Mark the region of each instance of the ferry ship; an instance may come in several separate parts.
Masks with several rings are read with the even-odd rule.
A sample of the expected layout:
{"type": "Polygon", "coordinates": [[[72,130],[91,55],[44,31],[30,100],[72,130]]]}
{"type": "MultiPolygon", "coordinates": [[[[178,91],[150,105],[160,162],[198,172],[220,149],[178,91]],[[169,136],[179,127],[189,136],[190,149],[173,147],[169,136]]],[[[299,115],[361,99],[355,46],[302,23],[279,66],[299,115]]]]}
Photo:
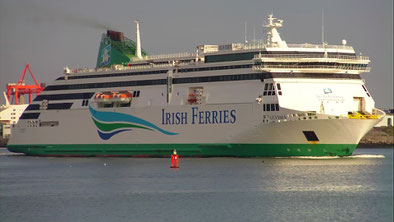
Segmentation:
{"type": "MultiPolygon", "coordinates": [[[[10,104],[10,103],[7,96],[6,96],[5,92],[3,92],[5,103],[4,105],[0,105],[0,141],[2,141],[2,139],[7,139],[10,137],[11,133],[11,127],[12,125],[17,123],[24,110],[27,108],[28,104],[10,104]]],[[[0,146],[4,145],[3,142],[0,142],[0,146]]]]}
{"type": "Polygon", "coordinates": [[[96,68],[73,70],[66,68],[64,74],[47,87],[28,107],[13,130],[13,135],[7,147],[10,151],[24,153],[28,155],[60,156],[169,156],[175,148],[180,156],[225,156],[244,157],[267,156],[350,156],[361,139],[385,114],[378,109],[359,74],[370,71],[370,59],[357,53],[344,39],[340,45],[316,44],[287,44],[280,36],[278,30],[284,22],[269,15],[266,26],[268,30],[266,40],[260,42],[197,46],[195,53],[189,53],[149,56],[141,48],[138,20],[136,44],[128,44],[123,35],[109,30],[102,39],[96,68]],[[135,53],[119,53],[121,48],[132,48],[135,53]]]}

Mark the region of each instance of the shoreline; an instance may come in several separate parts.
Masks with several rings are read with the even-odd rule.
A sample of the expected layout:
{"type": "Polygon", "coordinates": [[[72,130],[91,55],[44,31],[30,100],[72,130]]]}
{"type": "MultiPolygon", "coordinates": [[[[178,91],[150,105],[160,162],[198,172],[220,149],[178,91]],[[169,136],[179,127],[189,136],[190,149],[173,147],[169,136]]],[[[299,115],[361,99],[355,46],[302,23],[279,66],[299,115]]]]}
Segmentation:
{"type": "Polygon", "coordinates": [[[392,126],[388,126],[384,127],[375,127],[368,132],[361,140],[358,145],[357,148],[369,148],[372,146],[378,146],[390,148],[393,148],[394,142],[394,127],[392,126]]]}
{"type": "Polygon", "coordinates": [[[361,143],[357,145],[356,149],[368,149],[372,148],[387,149],[393,149],[394,147],[394,145],[392,144],[367,144],[365,143],[361,144],[361,143]]]}

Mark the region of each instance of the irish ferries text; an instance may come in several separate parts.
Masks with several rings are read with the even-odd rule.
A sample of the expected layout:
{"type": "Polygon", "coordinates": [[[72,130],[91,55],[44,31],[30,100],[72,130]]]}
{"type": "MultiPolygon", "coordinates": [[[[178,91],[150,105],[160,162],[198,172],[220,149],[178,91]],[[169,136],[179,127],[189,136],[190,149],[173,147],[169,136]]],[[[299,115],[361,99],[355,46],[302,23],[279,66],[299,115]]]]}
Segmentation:
{"type": "Polygon", "coordinates": [[[234,124],[236,121],[236,110],[212,110],[214,111],[199,110],[198,107],[192,107],[190,112],[167,112],[166,109],[162,109],[162,125],[167,125],[192,124],[234,124]]]}

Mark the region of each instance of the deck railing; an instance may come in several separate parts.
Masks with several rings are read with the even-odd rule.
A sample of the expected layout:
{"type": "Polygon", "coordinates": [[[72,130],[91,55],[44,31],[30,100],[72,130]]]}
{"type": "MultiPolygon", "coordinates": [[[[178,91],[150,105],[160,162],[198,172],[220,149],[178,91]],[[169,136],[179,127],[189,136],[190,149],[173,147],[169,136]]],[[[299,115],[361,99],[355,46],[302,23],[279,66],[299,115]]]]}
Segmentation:
{"type": "Polygon", "coordinates": [[[333,59],[355,60],[365,61],[369,61],[369,57],[367,56],[361,56],[341,55],[334,55],[330,54],[326,55],[322,54],[258,54],[253,57],[256,59],[269,59],[267,58],[282,59],[284,60],[289,59],[312,59],[316,58],[318,59],[322,58],[333,59]]]}
{"type": "MultiPolygon", "coordinates": [[[[319,48],[325,49],[323,48],[330,49],[342,49],[353,50],[353,48],[352,46],[342,45],[327,45],[323,46],[323,44],[313,44],[305,43],[303,44],[288,44],[286,45],[290,48],[319,48]]],[[[271,47],[269,46],[268,46],[266,47],[271,47]]]]}
{"type": "Polygon", "coordinates": [[[167,54],[151,55],[145,56],[144,55],[142,59],[136,58],[138,57],[134,57],[130,60],[132,61],[136,61],[153,60],[163,59],[176,58],[193,57],[195,57],[195,54],[193,53],[184,52],[186,53],[181,53],[167,54]]]}
{"type": "Polygon", "coordinates": [[[313,70],[341,70],[348,71],[346,70],[353,71],[361,71],[368,72],[370,71],[370,67],[366,67],[346,66],[339,66],[331,65],[333,66],[327,65],[279,65],[254,65],[252,70],[257,70],[262,71],[260,70],[275,69],[283,69],[292,70],[296,69],[313,70]]]}

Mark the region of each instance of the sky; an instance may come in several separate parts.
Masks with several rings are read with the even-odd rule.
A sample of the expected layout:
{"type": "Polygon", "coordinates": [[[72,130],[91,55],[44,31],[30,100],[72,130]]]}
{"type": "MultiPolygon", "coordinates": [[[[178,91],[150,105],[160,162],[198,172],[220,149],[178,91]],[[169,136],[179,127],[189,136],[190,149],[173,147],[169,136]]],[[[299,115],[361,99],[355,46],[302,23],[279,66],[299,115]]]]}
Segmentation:
{"type": "MultiPolygon", "coordinates": [[[[354,47],[357,53],[371,58],[371,72],[361,75],[366,81],[366,85],[375,100],[377,107],[384,108],[393,107],[393,0],[274,0],[149,0],[137,1],[129,0],[0,0],[0,90],[5,92],[7,83],[18,81],[26,63],[30,63],[31,68],[36,78],[41,82],[50,83],[63,74],[64,67],[76,68],[95,67],[101,35],[108,29],[122,31],[128,38],[135,39],[135,20],[140,20],[142,46],[150,55],[183,52],[194,52],[197,45],[206,44],[223,44],[235,42],[243,42],[245,37],[245,21],[247,25],[247,39],[264,39],[262,26],[268,14],[273,13],[275,17],[285,20],[283,26],[279,31],[283,40],[289,43],[321,43],[322,12],[324,11],[324,25],[325,41],[329,44],[340,45],[343,38],[347,40],[347,44],[354,47]]],[[[4,104],[4,98],[0,95],[0,104],[4,104]]],[[[26,82],[31,83],[29,76],[26,82]]]]}

